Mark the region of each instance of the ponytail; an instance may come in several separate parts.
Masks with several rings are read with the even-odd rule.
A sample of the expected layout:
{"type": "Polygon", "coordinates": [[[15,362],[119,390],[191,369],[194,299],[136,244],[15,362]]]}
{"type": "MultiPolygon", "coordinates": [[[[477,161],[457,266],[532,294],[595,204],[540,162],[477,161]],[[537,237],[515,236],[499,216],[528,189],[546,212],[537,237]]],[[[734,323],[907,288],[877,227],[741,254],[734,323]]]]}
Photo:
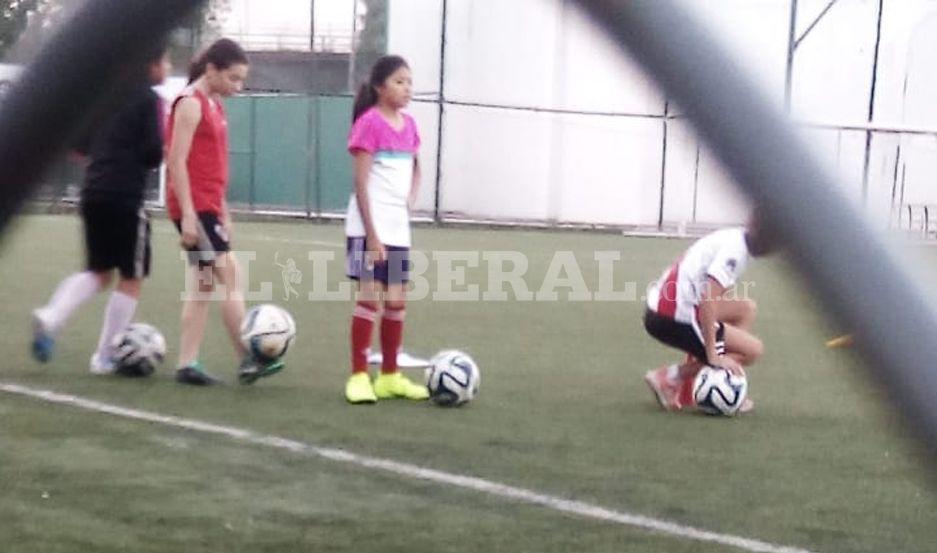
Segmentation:
{"type": "Polygon", "coordinates": [[[207,60],[205,59],[203,54],[190,64],[188,85],[189,83],[190,85],[205,73],[207,66],[207,60]]]}
{"type": "Polygon", "coordinates": [[[378,98],[376,89],[369,83],[363,83],[359,88],[354,100],[353,115],[353,123],[365,112],[378,103],[378,98]]]}
{"type": "Polygon", "coordinates": [[[363,113],[378,103],[378,99],[377,88],[383,86],[386,80],[401,67],[409,67],[406,61],[402,57],[394,55],[382,56],[372,68],[368,82],[361,85],[355,97],[353,112],[353,122],[357,120],[363,113]]]}

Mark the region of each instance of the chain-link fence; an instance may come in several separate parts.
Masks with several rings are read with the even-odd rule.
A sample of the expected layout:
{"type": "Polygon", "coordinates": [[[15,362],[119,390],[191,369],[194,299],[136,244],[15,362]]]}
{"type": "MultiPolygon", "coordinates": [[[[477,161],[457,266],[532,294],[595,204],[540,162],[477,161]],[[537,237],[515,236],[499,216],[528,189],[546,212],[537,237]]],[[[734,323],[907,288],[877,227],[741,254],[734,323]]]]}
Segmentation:
{"type": "MultiPolygon", "coordinates": [[[[227,26],[252,52],[252,76],[247,96],[230,101],[232,144],[232,202],[243,209],[286,212],[313,216],[341,214],[351,188],[350,161],[343,147],[350,117],[351,90],[365,78],[373,59],[387,51],[405,55],[414,71],[416,97],[410,108],[421,128],[424,183],[417,205],[420,214],[437,220],[601,226],[640,231],[679,233],[742,221],[748,206],[719,164],[690,128],[679,105],[660,94],[640,68],[615,56],[613,48],[567,0],[466,1],[430,0],[354,0],[310,3],[281,17],[304,22],[281,28],[252,24],[250,9],[227,26]]],[[[880,228],[903,228],[925,237],[937,232],[932,215],[937,193],[929,178],[937,169],[937,109],[931,101],[937,85],[929,70],[937,28],[937,5],[921,0],[765,0],[756,4],[742,0],[724,0],[717,11],[705,0],[687,0],[687,5],[719,32],[746,66],[759,76],[764,93],[791,114],[828,166],[843,176],[844,194],[880,228]]],[[[81,172],[66,168],[56,173],[47,195],[75,192],[81,172]]],[[[177,34],[176,44],[187,44],[208,38],[204,31],[177,34]]]]}

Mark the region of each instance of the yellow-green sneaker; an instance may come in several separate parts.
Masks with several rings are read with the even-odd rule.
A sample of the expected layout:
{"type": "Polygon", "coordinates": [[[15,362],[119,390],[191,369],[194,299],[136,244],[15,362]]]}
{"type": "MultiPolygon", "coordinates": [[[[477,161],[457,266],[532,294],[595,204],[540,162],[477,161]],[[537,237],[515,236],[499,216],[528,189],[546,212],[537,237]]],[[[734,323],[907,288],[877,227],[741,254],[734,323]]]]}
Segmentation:
{"type": "Polygon", "coordinates": [[[388,374],[381,374],[375,379],[373,387],[374,393],[379,399],[404,398],[415,400],[424,400],[429,398],[429,392],[426,386],[414,383],[399,372],[388,374]]]}
{"type": "Polygon", "coordinates": [[[368,372],[353,373],[346,383],[345,390],[345,397],[348,402],[354,404],[369,404],[376,403],[378,399],[372,386],[368,372]]]}

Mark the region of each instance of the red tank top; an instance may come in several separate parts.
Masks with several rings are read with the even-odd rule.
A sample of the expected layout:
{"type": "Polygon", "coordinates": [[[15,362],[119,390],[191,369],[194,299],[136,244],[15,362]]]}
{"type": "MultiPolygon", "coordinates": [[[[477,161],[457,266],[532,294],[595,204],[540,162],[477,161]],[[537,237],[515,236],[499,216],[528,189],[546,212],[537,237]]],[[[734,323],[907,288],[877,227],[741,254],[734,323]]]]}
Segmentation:
{"type": "MultiPolygon", "coordinates": [[[[193,97],[199,101],[201,108],[201,119],[196,129],[187,161],[187,165],[190,181],[190,191],[196,212],[209,212],[220,215],[228,184],[228,139],[227,124],[224,109],[221,103],[211,100],[200,90],[189,87],[174,101],[168,125],[169,142],[167,146],[171,149],[176,106],[184,97],[193,97]]],[[[170,179],[166,190],[167,206],[170,217],[176,220],[181,219],[181,209],[170,179]]]]}

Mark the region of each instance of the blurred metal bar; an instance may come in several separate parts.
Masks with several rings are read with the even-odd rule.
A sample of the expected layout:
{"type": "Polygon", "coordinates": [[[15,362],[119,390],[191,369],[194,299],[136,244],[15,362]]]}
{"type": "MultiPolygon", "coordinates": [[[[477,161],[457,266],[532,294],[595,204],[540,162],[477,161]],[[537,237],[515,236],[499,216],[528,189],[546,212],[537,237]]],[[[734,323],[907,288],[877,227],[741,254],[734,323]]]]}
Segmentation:
{"type": "Polygon", "coordinates": [[[926,136],[933,136],[937,137],[937,130],[894,125],[889,126],[872,124],[864,125],[815,123],[804,121],[794,121],[799,126],[805,128],[825,130],[852,131],[869,131],[875,133],[926,136]]]}
{"type": "Polygon", "coordinates": [[[832,7],[839,1],[837,0],[830,0],[826,6],[808,27],[800,37],[794,42],[793,47],[796,50],[802,42],[814,29],[827,14],[832,7]]]}
{"type": "Polygon", "coordinates": [[[440,65],[438,87],[438,99],[433,101],[437,104],[438,111],[437,116],[437,137],[435,181],[433,219],[437,223],[441,222],[440,215],[440,210],[442,179],[442,160],[443,154],[446,98],[445,92],[447,35],[448,13],[448,0],[442,0],[440,44],[440,65]]]}
{"type": "MultiPolygon", "coordinates": [[[[877,82],[879,57],[882,31],[882,18],[883,14],[884,0],[879,0],[877,16],[876,35],[874,50],[867,122],[872,125],[874,117],[874,112],[877,82]]],[[[863,202],[867,202],[868,190],[869,168],[873,135],[871,131],[866,131],[866,137],[863,170],[862,191],[862,196],[863,202]]]]}
{"type": "Polygon", "coordinates": [[[872,375],[889,391],[895,406],[904,414],[909,425],[922,437],[932,453],[937,451],[937,368],[937,342],[934,338],[937,315],[932,301],[838,190],[834,177],[827,174],[785,118],[765,100],[762,93],[721,43],[675,0],[577,0],[599,26],[634,56],[658,82],[665,94],[686,111],[701,136],[711,145],[714,153],[756,204],[765,206],[765,229],[779,236],[816,297],[853,332],[872,375]]]}
{"type": "Polygon", "coordinates": [[[790,0],[790,8],[787,53],[785,80],[785,95],[784,100],[785,112],[790,113],[791,107],[792,89],[793,69],[794,55],[796,48],[796,42],[795,38],[798,7],[798,0],[790,0]]]}
{"type": "Polygon", "coordinates": [[[669,115],[670,105],[669,101],[665,100],[664,105],[664,112],[662,120],[662,148],[661,173],[658,213],[658,219],[657,226],[658,230],[662,230],[663,226],[665,207],[666,185],[666,179],[668,144],[668,123],[667,116],[669,115]]]}
{"type": "Polygon", "coordinates": [[[144,62],[147,49],[163,39],[184,17],[201,4],[201,0],[92,0],[61,29],[13,87],[0,108],[0,232],[4,229],[26,199],[47,165],[63,151],[69,139],[82,123],[87,114],[113,93],[121,81],[144,62]]]}

